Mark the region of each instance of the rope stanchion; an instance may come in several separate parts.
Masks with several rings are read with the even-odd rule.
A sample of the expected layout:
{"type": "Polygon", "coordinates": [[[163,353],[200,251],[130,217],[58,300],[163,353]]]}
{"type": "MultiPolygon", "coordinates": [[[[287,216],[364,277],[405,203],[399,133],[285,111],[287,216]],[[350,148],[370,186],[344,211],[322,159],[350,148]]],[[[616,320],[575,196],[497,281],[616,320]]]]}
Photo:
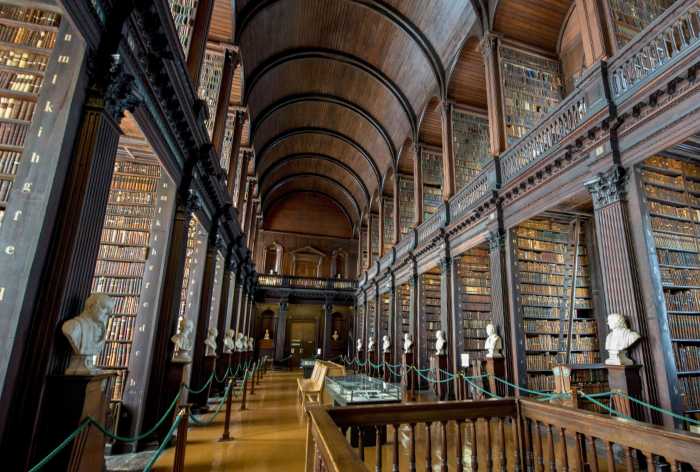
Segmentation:
{"type": "Polygon", "coordinates": [[[230,388],[231,384],[226,388],[224,396],[217,406],[215,410],[210,418],[206,420],[201,420],[197,419],[195,415],[190,414],[190,419],[195,425],[200,426],[207,426],[211,425],[220,412],[230,392],[230,388]]]}
{"type": "Polygon", "coordinates": [[[78,435],[87,427],[93,422],[92,418],[86,417],[80,424],[71,434],[43,459],[29,470],[29,472],[34,472],[38,471],[42,468],[49,462],[59,453],[78,435]]]}
{"type": "Polygon", "coordinates": [[[485,394],[491,398],[501,398],[500,396],[485,389],[473,382],[471,379],[476,378],[483,378],[488,377],[485,375],[483,376],[462,376],[465,381],[471,386],[482,393],[485,394]]]}
{"type": "Polygon", "coordinates": [[[205,384],[199,389],[197,390],[190,388],[190,386],[186,384],[182,385],[187,389],[190,394],[192,394],[196,395],[201,393],[213,382],[215,374],[213,371],[211,375],[205,384]]]}
{"type": "Polygon", "coordinates": [[[185,416],[182,411],[177,415],[177,416],[171,427],[168,431],[165,437],[144,468],[144,472],[150,472],[156,461],[161,456],[175,431],[185,416]]]}

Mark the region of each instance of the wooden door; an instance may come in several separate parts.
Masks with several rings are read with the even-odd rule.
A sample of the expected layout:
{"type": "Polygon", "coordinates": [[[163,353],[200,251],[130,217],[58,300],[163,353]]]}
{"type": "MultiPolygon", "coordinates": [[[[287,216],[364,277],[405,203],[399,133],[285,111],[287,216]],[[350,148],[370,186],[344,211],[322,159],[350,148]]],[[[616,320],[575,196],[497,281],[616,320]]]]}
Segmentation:
{"type": "Polygon", "coordinates": [[[300,352],[295,352],[294,357],[299,359],[303,358],[312,357],[316,351],[316,323],[312,320],[305,320],[301,321],[291,321],[290,325],[288,338],[290,346],[295,345],[300,345],[300,352]]]}

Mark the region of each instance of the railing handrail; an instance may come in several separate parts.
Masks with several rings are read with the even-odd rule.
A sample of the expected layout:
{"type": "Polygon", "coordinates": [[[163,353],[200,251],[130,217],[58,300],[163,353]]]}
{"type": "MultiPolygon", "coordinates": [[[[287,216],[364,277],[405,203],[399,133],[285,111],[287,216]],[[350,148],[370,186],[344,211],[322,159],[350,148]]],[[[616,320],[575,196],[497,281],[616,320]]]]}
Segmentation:
{"type": "Polygon", "coordinates": [[[337,278],[311,277],[272,274],[258,274],[257,284],[262,287],[285,287],[304,288],[303,285],[307,285],[316,286],[313,288],[329,288],[337,290],[353,290],[357,288],[357,280],[353,279],[337,278]],[[347,288],[342,286],[347,284],[347,288]]]}
{"type": "MultiPolygon", "coordinates": [[[[367,472],[368,469],[353,450],[348,442],[329,415],[325,407],[319,404],[311,404],[306,407],[309,418],[309,431],[313,438],[318,451],[324,460],[326,469],[330,472],[367,472]]],[[[307,470],[309,470],[309,464],[307,464],[307,470]]],[[[307,457],[307,461],[311,458],[307,457]]]]}

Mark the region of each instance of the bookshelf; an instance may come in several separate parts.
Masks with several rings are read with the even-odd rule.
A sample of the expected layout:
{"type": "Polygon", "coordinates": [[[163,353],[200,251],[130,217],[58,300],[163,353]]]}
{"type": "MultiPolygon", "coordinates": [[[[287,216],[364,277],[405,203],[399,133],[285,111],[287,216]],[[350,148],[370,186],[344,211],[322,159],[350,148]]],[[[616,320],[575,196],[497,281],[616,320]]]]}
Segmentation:
{"type": "Polygon", "coordinates": [[[473,114],[453,109],[453,144],[455,163],[455,176],[457,189],[463,188],[478,174],[491,158],[489,151],[489,133],[488,120],[473,114]]]}
{"type": "Polygon", "coordinates": [[[609,0],[610,12],[619,49],[621,48],[659,16],[670,6],[674,3],[674,0],[609,0]]]}
{"type": "Polygon", "coordinates": [[[130,159],[120,152],[115,164],[92,285],[92,292],[109,294],[115,301],[115,310],[107,324],[105,345],[97,360],[98,367],[116,371],[117,375],[112,396],[112,401],[121,401],[129,370],[129,365],[137,317],[141,308],[140,302],[144,288],[143,280],[153,241],[151,233],[155,220],[158,202],[156,194],[163,175],[159,164],[156,160],[130,159]]]}
{"type": "Polygon", "coordinates": [[[230,167],[231,150],[233,143],[235,131],[235,113],[229,112],[227,115],[225,126],[225,130],[223,142],[220,159],[220,166],[228,176],[229,165],[230,167]]]}
{"type": "MultiPolygon", "coordinates": [[[[379,331],[382,336],[390,334],[390,319],[391,315],[390,306],[390,301],[391,295],[389,291],[385,293],[380,295],[381,302],[380,321],[379,331]]],[[[381,338],[378,341],[381,349],[381,338]]]]}
{"type": "Polygon", "coordinates": [[[209,319],[209,327],[217,327],[218,321],[219,309],[223,297],[228,295],[222,293],[223,279],[223,274],[225,258],[220,251],[217,251],[214,279],[210,308],[209,319]]]}
{"type": "Polygon", "coordinates": [[[585,227],[591,223],[587,219],[561,214],[528,220],[510,231],[512,255],[517,264],[513,275],[516,294],[516,311],[522,340],[520,362],[521,370],[526,373],[521,379],[529,389],[554,390],[554,378],[551,368],[558,364],[566,364],[572,367],[572,385],[585,386],[587,392],[603,390],[606,379],[606,373],[601,363],[598,322],[591,293],[592,277],[588,260],[589,249],[585,227]]]}
{"type": "Polygon", "coordinates": [[[366,312],[367,319],[367,324],[366,322],[367,330],[367,338],[369,341],[369,337],[374,337],[375,342],[375,346],[377,345],[376,328],[376,303],[373,301],[367,301],[367,314],[366,312]]]}
{"type": "Polygon", "coordinates": [[[378,214],[372,214],[371,217],[372,227],[371,225],[372,233],[372,263],[377,260],[378,260],[380,252],[379,244],[380,244],[379,219],[378,214]]]}
{"type": "Polygon", "coordinates": [[[415,222],[414,189],[414,184],[413,177],[409,175],[399,175],[398,181],[399,201],[400,201],[399,208],[400,237],[403,237],[413,226],[415,222]]]}
{"type": "MultiPolygon", "coordinates": [[[[365,307],[363,302],[357,306],[357,322],[356,333],[357,339],[364,339],[365,321],[365,307]]],[[[366,345],[363,345],[363,351],[366,351],[366,345]]],[[[356,345],[352,347],[356,350],[356,345]]],[[[367,342],[363,340],[363,344],[367,342]]]]}
{"type": "Polygon", "coordinates": [[[544,116],[556,106],[562,98],[562,86],[560,62],[545,57],[533,54],[500,44],[499,51],[504,103],[504,119],[506,130],[507,145],[511,147],[515,143],[540,122],[544,116]]]}
{"type": "Polygon", "coordinates": [[[421,162],[423,181],[423,221],[426,221],[432,214],[436,213],[443,202],[442,197],[442,156],[440,152],[429,150],[422,147],[421,162]]]}
{"type": "Polygon", "coordinates": [[[397,342],[401,342],[403,346],[403,335],[410,332],[410,288],[409,284],[403,284],[398,286],[396,291],[398,296],[397,305],[397,310],[400,317],[400,340],[398,336],[396,336],[397,342]]]}
{"type": "Polygon", "coordinates": [[[221,85],[225,54],[222,52],[207,49],[203,60],[200,81],[198,89],[198,97],[205,101],[208,111],[208,119],[204,122],[210,137],[212,137],[217,106],[221,85]]]}
{"type": "Polygon", "coordinates": [[[483,244],[467,251],[459,257],[457,267],[460,283],[458,287],[459,293],[458,304],[458,313],[461,313],[461,319],[464,342],[464,352],[469,354],[471,359],[483,359],[485,355],[484,344],[486,337],[486,326],[491,320],[491,297],[490,252],[487,244],[483,244]]]}
{"type": "Polygon", "coordinates": [[[5,4],[0,4],[0,226],[3,221],[5,210],[10,199],[30,127],[35,114],[36,106],[44,81],[44,76],[57,39],[58,27],[61,19],[59,14],[34,8],[28,8],[5,4]]]}
{"type": "Polygon", "coordinates": [[[436,338],[436,332],[441,329],[440,316],[441,301],[440,292],[440,270],[436,268],[421,275],[420,285],[423,315],[422,324],[419,330],[422,337],[424,337],[424,352],[421,357],[425,356],[426,362],[430,355],[434,350],[436,338]]]}
{"type": "Polygon", "coordinates": [[[649,245],[655,248],[654,272],[659,273],[660,287],[663,292],[663,306],[672,348],[675,374],[677,376],[680,401],[684,412],[700,413],[700,163],[661,156],[653,156],[642,163],[637,170],[643,191],[645,211],[652,237],[649,245]]]}
{"type": "Polygon", "coordinates": [[[169,0],[169,4],[174,23],[183,51],[185,58],[187,58],[189,52],[196,12],[197,10],[198,0],[169,0]]]}
{"type": "Polygon", "coordinates": [[[384,207],[384,235],[383,239],[384,247],[384,253],[387,254],[391,249],[393,245],[394,223],[394,213],[393,200],[391,196],[384,196],[382,200],[384,207]]]}
{"type": "Polygon", "coordinates": [[[367,234],[367,228],[362,226],[360,233],[362,252],[362,270],[367,270],[369,267],[369,252],[367,246],[368,237],[367,234]]]}

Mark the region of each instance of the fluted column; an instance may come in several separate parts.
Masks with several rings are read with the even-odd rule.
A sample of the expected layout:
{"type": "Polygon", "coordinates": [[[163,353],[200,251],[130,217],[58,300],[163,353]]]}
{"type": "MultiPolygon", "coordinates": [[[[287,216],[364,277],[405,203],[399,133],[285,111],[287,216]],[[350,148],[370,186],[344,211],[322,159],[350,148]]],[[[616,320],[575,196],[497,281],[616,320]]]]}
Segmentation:
{"type": "Polygon", "coordinates": [[[200,79],[202,64],[204,59],[213,9],[214,4],[214,0],[199,0],[197,5],[189,50],[187,54],[187,68],[195,90],[198,88],[200,79]]]}
{"type": "Polygon", "coordinates": [[[507,378],[512,382],[514,378],[515,359],[513,353],[518,352],[514,344],[517,340],[513,333],[514,326],[511,325],[511,319],[509,313],[509,300],[506,251],[506,233],[501,229],[496,228],[489,233],[488,237],[490,258],[489,256],[491,283],[491,321],[496,328],[503,341],[503,348],[502,352],[505,359],[507,378]]]}
{"type": "Polygon", "coordinates": [[[417,228],[423,221],[423,188],[422,167],[421,163],[422,153],[420,144],[415,143],[414,148],[413,174],[414,182],[414,221],[417,228]]]}
{"type": "MultiPolygon", "coordinates": [[[[229,49],[225,52],[222,72],[221,85],[217,102],[216,114],[214,118],[214,126],[212,136],[212,145],[217,156],[221,159],[221,155],[226,129],[231,91],[234,72],[238,62],[238,54],[234,51],[229,49]]],[[[229,167],[233,161],[229,159],[229,167]]]]}
{"type": "Polygon", "coordinates": [[[455,173],[455,163],[453,139],[453,104],[446,100],[443,100],[440,105],[441,115],[442,147],[442,167],[443,173],[442,192],[443,200],[447,201],[453,196],[456,190],[455,173]]]}
{"type": "Polygon", "coordinates": [[[244,125],[245,115],[242,110],[236,110],[234,120],[234,133],[230,152],[231,152],[229,159],[229,167],[227,177],[227,189],[235,205],[239,202],[235,197],[236,187],[238,184],[237,176],[238,160],[243,158],[240,152],[240,148],[242,136],[242,132],[244,125]]]}
{"type": "Polygon", "coordinates": [[[283,299],[279,304],[279,308],[275,333],[275,361],[280,362],[284,357],[284,351],[286,339],[286,329],[287,321],[288,301],[283,299]]]}
{"type": "Polygon", "coordinates": [[[481,50],[484,60],[486,76],[486,85],[490,143],[490,151],[492,155],[497,156],[501,154],[506,148],[506,140],[504,118],[504,111],[501,90],[501,77],[498,56],[498,38],[495,34],[489,33],[484,36],[481,45],[481,50]]]}

